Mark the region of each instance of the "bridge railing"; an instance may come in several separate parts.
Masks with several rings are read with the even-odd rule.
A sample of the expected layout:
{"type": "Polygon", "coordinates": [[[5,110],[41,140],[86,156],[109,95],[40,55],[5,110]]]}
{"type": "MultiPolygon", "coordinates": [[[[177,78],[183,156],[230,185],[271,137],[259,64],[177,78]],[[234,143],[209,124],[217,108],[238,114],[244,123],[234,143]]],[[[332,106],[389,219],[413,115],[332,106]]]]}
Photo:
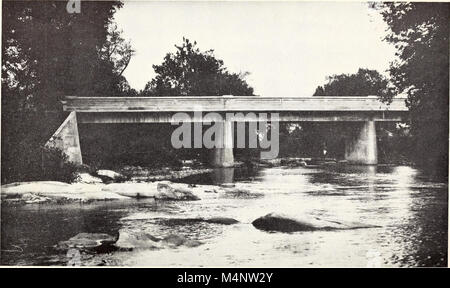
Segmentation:
{"type": "Polygon", "coordinates": [[[150,112],[207,111],[269,111],[273,112],[282,111],[399,111],[408,111],[406,106],[404,97],[397,97],[388,105],[382,102],[375,96],[349,96],[279,97],[257,96],[184,96],[162,97],[85,97],[67,96],[62,102],[64,111],[89,112],[150,112]]]}

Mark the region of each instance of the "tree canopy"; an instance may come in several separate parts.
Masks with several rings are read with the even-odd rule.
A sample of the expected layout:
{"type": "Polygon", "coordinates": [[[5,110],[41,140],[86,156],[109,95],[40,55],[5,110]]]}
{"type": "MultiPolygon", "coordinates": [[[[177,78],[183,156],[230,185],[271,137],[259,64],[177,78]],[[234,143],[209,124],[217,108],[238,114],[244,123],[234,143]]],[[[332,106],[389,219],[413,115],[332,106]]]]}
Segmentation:
{"type": "Polygon", "coordinates": [[[122,3],[118,1],[98,1],[82,3],[81,13],[70,14],[66,10],[66,1],[3,1],[2,54],[2,104],[8,106],[8,110],[14,111],[18,109],[26,108],[50,110],[58,110],[60,98],[65,95],[80,95],[87,96],[120,94],[119,90],[126,80],[121,76],[134,51],[131,48],[130,44],[120,37],[120,32],[112,24],[114,12],[121,7],[122,3]]]}
{"type": "Polygon", "coordinates": [[[245,80],[248,73],[231,73],[227,71],[222,60],[216,58],[213,50],[202,51],[197,47],[197,43],[184,38],[181,46],[174,45],[177,49],[175,53],[168,53],[165,57],[162,65],[152,65],[157,75],[150,81],[146,85],[141,94],[145,96],[171,96],[182,95],[186,96],[231,95],[253,95],[253,88],[249,86],[245,80]]]}
{"type": "Polygon", "coordinates": [[[388,94],[388,80],[375,70],[365,69],[360,68],[356,74],[344,74],[334,75],[327,77],[328,82],[323,86],[318,86],[312,96],[364,96],[375,95],[379,96],[388,94]]]}
{"type": "MultiPolygon", "coordinates": [[[[418,144],[417,148],[418,162],[430,166],[434,170],[440,170],[447,174],[448,154],[448,116],[449,94],[449,26],[450,4],[446,3],[382,3],[372,4],[373,7],[379,10],[389,28],[388,34],[385,40],[396,46],[398,59],[391,64],[390,71],[396,94],[401,93],[407,93],[407,103],[412,115],[412,132],[418,144]]],[[[392,95],[387,95],[383,100],[390,101],[392,95]]]]}
{"type": "MultiPolygon", "coordinates": [[[[2,85],[1,89],[2,99],[2,181],[19,181],[25,179],[46,179],[58,174],[59,164],[45,176],[41,175],[42,146],[61,123],[64,116],[59,100],[66,95],[89,96],[104,96],[130,94],[131,89],[122,74],[134,52],[129,43],[121,37],[121,33],[113,24],[113,15],[123,4],[118,1],[87,1],[82,3],[80,13],[69,14],[66,9],[67,1],[2,1],[2,85]]],[[[60,156],[56,150],[55,158],[60,156]]]]}

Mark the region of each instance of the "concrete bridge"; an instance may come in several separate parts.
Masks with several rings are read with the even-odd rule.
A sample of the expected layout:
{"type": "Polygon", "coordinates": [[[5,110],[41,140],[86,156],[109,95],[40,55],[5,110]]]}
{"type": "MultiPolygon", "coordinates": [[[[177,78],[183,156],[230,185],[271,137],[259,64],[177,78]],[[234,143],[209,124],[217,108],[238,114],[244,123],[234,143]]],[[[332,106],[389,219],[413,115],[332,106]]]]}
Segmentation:
{"type": "MultiPolygon", "coordinates": [[[[377,164],[376,122],[388,121],[395,122],[404,121],[408,116],[408,110],[405,104],[405,98],[394,98],[390,105],[382,104],[376,96],[290,97],[230,96],[150,97],[79,97],[69,96],[62,101],[64,111],[72,112],[45,145],[62,149],[68,156],[69,160],[77,164],[82,164],[82,157],[78,131],[78,123],[170,123],[172,115],[178,112],[184,112],[190,114],[193,122],[202,121],[203,117],[196,117],[198,111],[205,112],[215,112],[222,114],[229,112],[238,113],[235,118],[235,122],[250,121],[245,116],[246,112],[258,113],[263,112],[279,114],[279,122],[313,122],[317,121],[326,122],[358,122],[358,128],[346,140],[345,159],[352,163],[363,164],[377,164]]],[[[213,166],[231,166],[234,161],[232,148],[214,148],[213,166]]],[[[222,136],[225,141],[232,141],[232,127],[228,120],[223,120],[224,127],[222,136]]]]}

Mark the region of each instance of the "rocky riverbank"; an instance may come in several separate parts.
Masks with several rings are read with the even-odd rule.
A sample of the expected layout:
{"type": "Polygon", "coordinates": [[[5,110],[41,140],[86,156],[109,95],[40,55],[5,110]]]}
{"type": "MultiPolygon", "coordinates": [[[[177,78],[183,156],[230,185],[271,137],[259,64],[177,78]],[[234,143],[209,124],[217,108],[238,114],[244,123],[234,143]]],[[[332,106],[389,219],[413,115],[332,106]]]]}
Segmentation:
{"type": "Polygon", "coordinates": [[[157,168],[159,169],[137,166],[125,166],[119,169],[118,168],[118,172],[129,180],[135,182],[161,181],[166,180],[171,181],[194,175],[196,175],[211,172],[213,169],[188,163],[186,165],[176,169],[169,167],[157,168]]]}
{"type": "Polygon", "coordinates": [[[3,185],[1,189],[1,200],[5,203],[32,204],[49,202],[56,203],[65,203],[73,201],[88,202],[99,200],[118,200],[134,198],[153,198],[156,200],[182,200],[187,201],[201,199],[195,194],[203,194],[206,188],[194,187],[188,187],[190,185],[173,183],[166,181],[143,183],[115,183],[109,184],[97,183],[93,184],[79,183],[74,183],[70,184],[61,182],[51,181],[36,181],[32,182],[21,182],[3,185]]]}
{"type": "Polygon", "coordinates": [[[74,183],[67,183],[55,181],[43,181],[21,182],[6,184],[1,186],[1,201],[5,204],[27,204],[50,203],[89,202],[103,200],[116,200],[150,198],[157,200],[182,201],[193,201],[211,197],[236,198],[257,198],[263,196],[258,193],[253,193],[242,184],[237,187],[233,184],[221,185],[193,185],[181,183],[176,183],[168,181],[153,181],[147,180],[143,182],[117,172],[108,170],[99,170],[91,174],[84,172],[78,174],[74,183]]]}

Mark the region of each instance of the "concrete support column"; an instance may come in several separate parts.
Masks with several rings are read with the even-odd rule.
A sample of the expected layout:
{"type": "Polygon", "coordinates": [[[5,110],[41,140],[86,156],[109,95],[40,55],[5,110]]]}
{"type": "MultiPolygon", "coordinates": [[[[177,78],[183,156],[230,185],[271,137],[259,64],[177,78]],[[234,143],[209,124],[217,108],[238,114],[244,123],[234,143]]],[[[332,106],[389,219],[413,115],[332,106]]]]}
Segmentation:
{"type": "Polygon", "coordinates": [[[219,168],[213,169],[212,178],[213,184],[217,185],[233,183],[234,177],[234,167],[228,167],[226,168],[219,168]]]}
{"type": "Polygon", "coordinates": [[[211,158],[211,165],[215,167],[230,167],[234,165],[233,146],[233,126],[231,121],[224,120],[220,125],[221,128],[220,131],[216,137],[218,137],[216,141],[220,144],[219,148],[213,148],[211,158]]]}
{"type": "Polygon", "coordinates": [[[77,122],[76,112],[71,112],[69,115],[45,145],[47,147],[51,147],[61,149],[68,157],[68,161],[81,165],[82,163],[82,158],[77,122]]]}
{"type": "Polygon", "coordinates": [[[355,130],[350,137],[346,140],[345,155],[345,159],[351,163],[358,164],[373,165],[377,164],[377,147],[376,130],[375,121],[371,120],[372,121],[366,121],[361,123],[358,129],[355,130]]]}

